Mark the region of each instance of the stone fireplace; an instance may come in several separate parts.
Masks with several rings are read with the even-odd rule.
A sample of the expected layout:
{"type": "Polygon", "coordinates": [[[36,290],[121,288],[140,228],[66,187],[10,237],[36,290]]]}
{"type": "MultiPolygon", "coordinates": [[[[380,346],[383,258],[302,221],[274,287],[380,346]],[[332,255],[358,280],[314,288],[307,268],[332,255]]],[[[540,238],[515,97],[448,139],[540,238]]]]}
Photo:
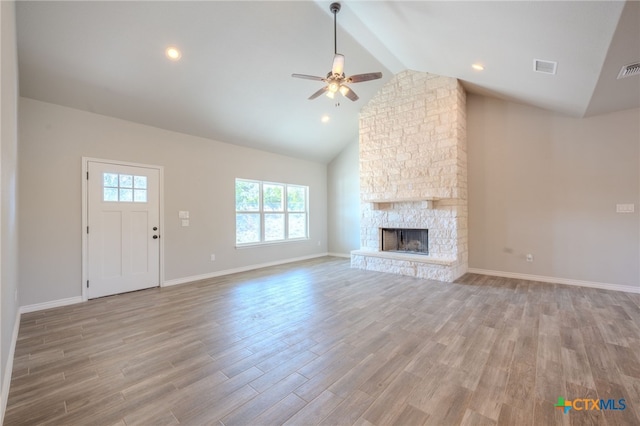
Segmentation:
{"type": "MultiPolygon", "coordinates": [[[[393,77],[363,109],[360,118],[361,249],[351,252],[351,267],[451,282],[466,272],[468,265],[467,230],[466,95],[458,80],[422,72],[405,71],[393,77]],[[386,250],[383,244],[383,231],[392,229],[428,230],[427,246],[421,250],[386,250]]],[[[411,248],[426,244],[411,237],[402,243],[411,248]]]]}

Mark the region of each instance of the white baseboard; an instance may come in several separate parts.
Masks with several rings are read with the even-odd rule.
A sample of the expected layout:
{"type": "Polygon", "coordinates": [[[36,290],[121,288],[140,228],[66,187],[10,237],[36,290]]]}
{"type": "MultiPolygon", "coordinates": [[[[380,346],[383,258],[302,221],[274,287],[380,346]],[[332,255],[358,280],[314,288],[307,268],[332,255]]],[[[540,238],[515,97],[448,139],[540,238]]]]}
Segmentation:
{"type": "Polygon", "coordinates": [[[0,424],[3,424],[6,410],[12,375],[15,351],[20,324],[21,314],[20,309],[16,313],[16,317],[7,360],[4,371],[4,378],[2,382],[2,387],[0,390],[0,424]]]}
{"type": "Polygon", "coordinates": [[[345,258],[349,258],[350,260],[351,256],[350,253],[335,253],[332,252],[328,253],[328,256],[338,257],[345,258]]]}
{"type": "Polygon", "coordinates": [[[640,294],[640,286],[634,287],[634,286],[614,284],[586,281],[562,278],[516,273],[500,271],[488,270],[473,268],[469,268],[467,272],[470,273],[508,278],[522,279],[524,280],[576,286],[626,292],[631,293],[636,293],[640,294]]]}
{"type": "MultiPolygon", "coordinates": [[[[328,256],[329,253],[318,254],[282,260],[260,264],[250,265],[242,267],[219,271],[211,273],[165,281],[162,287],[182,284],[199,280],[213,278],[226,275],[253,270],[261,268],[273,266],[321,257],[328,256]]],[[[27,313],[79,303],[83,303],[82,295],[70,298],[57,300],[36,304],[23,306],[19,308],[19,314],[27,313]]]]}
{"type": "Polygon", "coordinates": [[[250,265],[241,267],[218,271],[200,275],[186,277],[164,281],[161,287],[165,287],[183,284],[201,280],[214,278],[227,275],[268,267],[274,266],[321,257],[328,256],[328,252],[319,254],[281,260],[259,264],[250,265]]]}
{"type": "Polygon", "coordinates": [[[82,296],[77,296],[72,298],[62,299],[57,300],[36,304],[23,306],[19,308],[19,313],[26,313],[38,311],[53,308],[60,307],[83,302],[82,296]]]}

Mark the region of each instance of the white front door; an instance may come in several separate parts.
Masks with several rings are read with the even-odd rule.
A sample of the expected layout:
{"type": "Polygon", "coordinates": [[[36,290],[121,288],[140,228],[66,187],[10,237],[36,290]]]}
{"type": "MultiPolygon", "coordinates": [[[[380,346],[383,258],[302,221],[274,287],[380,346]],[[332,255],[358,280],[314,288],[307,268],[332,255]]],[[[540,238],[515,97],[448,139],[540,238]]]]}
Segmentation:
{"type": "Polygon", "coordinates": [[[160,257],[159,230],[160,205],[159,186],[159,169],[89,161],[87,165],[88,174],[87,193],[88,204],[87,209],[88,236],[87,241],[88,269],[87,298],[94,298],[159,286],[160,257]]]}

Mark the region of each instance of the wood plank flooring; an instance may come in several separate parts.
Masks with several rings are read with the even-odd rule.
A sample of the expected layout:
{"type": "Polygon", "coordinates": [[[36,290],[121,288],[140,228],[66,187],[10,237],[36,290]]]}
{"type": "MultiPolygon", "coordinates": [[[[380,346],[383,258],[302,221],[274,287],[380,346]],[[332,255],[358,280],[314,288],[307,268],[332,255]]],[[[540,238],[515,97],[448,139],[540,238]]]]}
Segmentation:
{"type": "Polygon", "coordinates": [[[468,274],[451,284],[352,269],[347,259],[327,257],[161,289],[151,289],[23,315],[16,348],[13,374],[4,424],[85,425],[400,425],[538,425],[561,424],[640,425],[640,295],[468,274]],[[559,397],[625,400],[626,410],[571,410],[566,414],[554,407],[559,397]]]}

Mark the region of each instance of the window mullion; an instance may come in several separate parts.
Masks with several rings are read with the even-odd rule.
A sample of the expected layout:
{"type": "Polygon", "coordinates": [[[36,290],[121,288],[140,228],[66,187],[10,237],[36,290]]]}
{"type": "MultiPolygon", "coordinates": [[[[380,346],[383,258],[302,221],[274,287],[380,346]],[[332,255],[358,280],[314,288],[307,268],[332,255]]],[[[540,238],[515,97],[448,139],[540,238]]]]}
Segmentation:
{"type": "Polygon", "coordinates": [[[288,185],[284,185],[283,203],[284,223],[284,239],[287,240],[289,239],[288,218],[288,185]]]}
{"type": "Polygon", "coordinates": [[[263,196],[264,198],[263,187],[263,182],[259,182],[259,200],[260,222],[260,231],[261,229],[260,238],[260,242],[265,242],[265,222],[264,203],[263,196]]]}

